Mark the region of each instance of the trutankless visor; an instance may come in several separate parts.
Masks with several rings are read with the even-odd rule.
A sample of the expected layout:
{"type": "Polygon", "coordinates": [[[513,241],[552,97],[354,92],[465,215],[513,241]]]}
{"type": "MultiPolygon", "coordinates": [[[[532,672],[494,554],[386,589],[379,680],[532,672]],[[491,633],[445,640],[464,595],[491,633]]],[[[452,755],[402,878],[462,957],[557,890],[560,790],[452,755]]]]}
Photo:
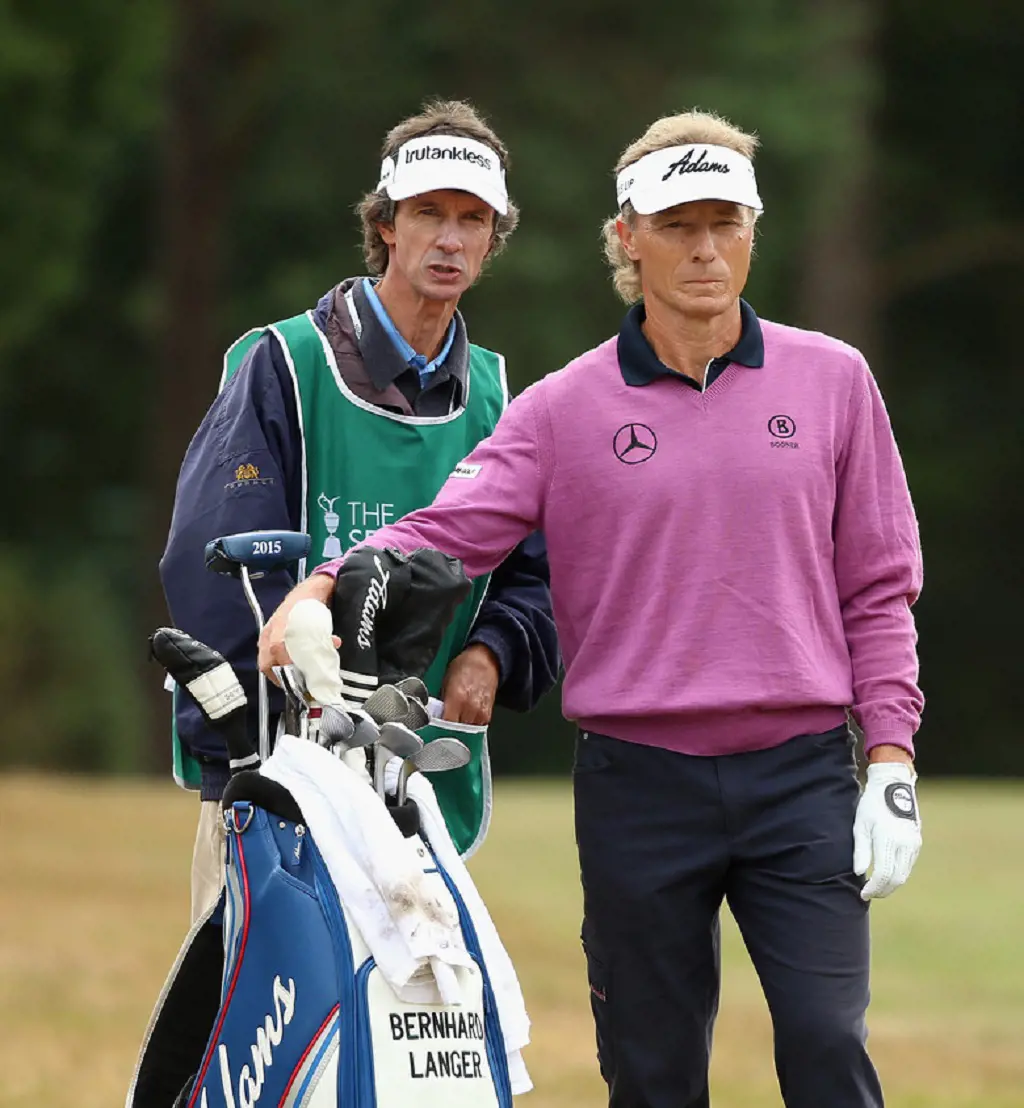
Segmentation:
{"type": "Polygon", "coordinates": [[[721,146],[705,144],[691,144],[655,150],[622,169],[617,178],[617,197],[619,208],[628,200],[638,214],[651,214],[685,203],[700,200],[716,200],[733,202],[760,211],[764,209],[758,193],[753,166],[749,159],[735,151],[721,146]]]}
{"type": "Polygon", "coordinates": [[[482,143],[465,137],[448,135],[430,135],[408,140],[395,154],[383,159],[377,191],[384,190],[391,199],[396,201],[436,190],[454,189],[469,192],[485,202],[503,216],[509,211],[504,171],[494,150],[482,143]]]}

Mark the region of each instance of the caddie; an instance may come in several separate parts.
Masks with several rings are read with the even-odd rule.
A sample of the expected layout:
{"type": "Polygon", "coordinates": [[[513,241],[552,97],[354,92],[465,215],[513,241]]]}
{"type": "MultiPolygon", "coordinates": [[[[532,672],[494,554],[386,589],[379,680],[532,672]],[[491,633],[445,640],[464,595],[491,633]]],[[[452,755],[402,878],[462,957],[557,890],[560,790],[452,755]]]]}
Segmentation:
{"type": "MultiPolygon", "coordinates": [[[[737,920],[772,1013],[778,1082],[787,1108],[878,1108],[883,1094],[865,1045],[869,976],[869,902],[906,882],[921,844],[912,745],[922,708],[912,607],[923,582],[918,529],[900,457],[879,390],[861,353],[838,339],[764,320],[742,299],[761,202],[752,164],[757,140],[715,115],[692,111],[658,120],[622,154],[616,169],[618,210],[604,228],[616,288],[630,307],[616,335],[526,390],[463,465],[468,478],[449,479],[433,504],[376,533],[371,542],[406,552],[429,545],[462,560],[469,577],[488,573],[542,519],[549,548],[555,616],[566,663],[563,712],[580,726],[574,774],[577,837],[584,896],[583,932],[600,1063],[612,1108],[707,1108],[709,1053],[719,994],[719,912],[725,900],[737,920]],[[862,730],[869,764],[863,792],[858,784],[849,712],[862,730]]],[[[330,596],[335,559],[294,590],[263,632],[264,658],[283,659],[282,622],[295,598],[330,596]]]]}
{"type": "MultiPolygon", "coordinates": [[[[189,448],[181,470],[168,542],[159,568],[173,623],[226,656],[247,690],[255,734],[256,627],[238,583],[204,571],[205,542],[224,534],[261,529],[292,529],[311,533],[314,564],[341,553],[414,508],[429,503],[459,461],[493,430],[508,400],[503,357],[470,342],[458,304],[487,261],[502,249],[519,219],[506,187],[507,151],[495,132],[467,102],[438,100],[392,129],[384,140],[379,183],[358,205],[369,277],[348,277],[326,293],[313,309],[243,335],[226,353],[222,387],[189,448]]],[[[490,575],[480,575],[449,629],[426,679],[430,693],[444,701],[443,722],[427,728],[426,739],[452,730],[476,755],[471,766],[438,779],[435,785],[454,838],[467,853],[485,833],[491,795],[485,732],[495,703],[527,711],[555,681],[560,663],[552,616],[543,536],[525,535],[490,575]]],[[[193,919],[216,900],[223,877],[223,827],[218,804],[229,773],[223,740],[205,724],[190,696],[175,696],[181,772],[191,766],[203,800],[192,875],[193,919]]],[[[297,579],[281,573],[256,582],[263,610],[272,611],[297,579]]],[[[284,708],[275,688],[271,716],[284,708]]]]}

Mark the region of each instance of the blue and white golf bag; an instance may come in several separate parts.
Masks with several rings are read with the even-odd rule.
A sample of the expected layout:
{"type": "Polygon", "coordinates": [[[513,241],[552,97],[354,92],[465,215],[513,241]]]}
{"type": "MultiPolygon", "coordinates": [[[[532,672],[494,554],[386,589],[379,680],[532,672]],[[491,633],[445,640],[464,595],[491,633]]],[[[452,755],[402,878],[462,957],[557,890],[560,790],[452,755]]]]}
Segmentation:
{"type": "Polygon", "coordinates": [[[417,1105],[457,1108],[510,1108],[512,1100],[505,1048],[495,1000],[472,921],[453,883],[422,839],[424,873],[447,886],[458,907],[463,938],[475,965],[458,971],[463,1001],[458,1005],[401,1002],[385,981],[339,899],[321,856],[289,794],[255,773],[236,777],[232,794],[259,793],[259,798],[229,799],[225,811],[228,849],[226,889],[215,914],[192,930],[152,1020],[127,1108],[251,1108],[259,1103],[290,1108],[399,1108],[417,1105]],[[209,996],[210,931],[222,932],[224,956],[219,994],[209,996]],[[196,1036],[187,1023],[211,1020],[212,1028],[197,1064],[196,1036]]]}

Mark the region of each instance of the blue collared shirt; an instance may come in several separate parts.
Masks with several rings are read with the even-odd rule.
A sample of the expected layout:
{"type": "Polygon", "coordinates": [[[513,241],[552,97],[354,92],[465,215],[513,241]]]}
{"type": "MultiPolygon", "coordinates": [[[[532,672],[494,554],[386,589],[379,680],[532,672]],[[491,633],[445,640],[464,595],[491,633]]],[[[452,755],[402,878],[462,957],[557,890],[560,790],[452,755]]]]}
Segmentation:
{"type": "Polygon", "coordinates": [[[456,327],[454,317],[450,323],[442,349],[436,357],[428,362],[425,357],[414,350],[397,328],[379,298],[370,278],[363,278],[363,290],[379,322],[408,366],[416,370],[420,380],[421,387],[425,387],[431,375],[443,364],[451,349],[455,335],[456,327]]]}

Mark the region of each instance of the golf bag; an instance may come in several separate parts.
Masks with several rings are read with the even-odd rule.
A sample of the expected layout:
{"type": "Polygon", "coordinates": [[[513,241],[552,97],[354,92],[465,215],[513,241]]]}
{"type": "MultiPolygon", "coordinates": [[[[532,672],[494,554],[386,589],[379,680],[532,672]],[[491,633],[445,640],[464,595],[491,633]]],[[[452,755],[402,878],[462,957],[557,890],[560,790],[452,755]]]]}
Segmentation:
{"type": "MultiPolygon", "coordinates": [[[[333,857],[322,850],[295,795],[270,772],[290,752],[312,764],[310,777],[326,783],[354,773],[327,747],[285,735],[265,766],[252,769],[256,744],[244,733],[245,695],[227,663],[216,652],[176,630],[166,628],[152,637],[153,653],[225,736],[234,773],[221,801],[227,841],[225,886],[216,907],[190,930],[152,1014],[125,1108],[252,1108],[261,1103],[287,1108],[406,1108],[417,1105],[457,1108],[511,1108],[513,1088],[524,1092],[530,1085],[518,1054],[525,1032],[514,1043],[502,1028],[501,1005],[489,968],[495,946],[478,932],[481,918],[465,873],[428,784],[417,774],[419,803],[411,796],[381,800],[368,785],[348,796],[387,811],[386,827],[411,860],[420,897],[452,906],[453,942],[461,954],[443,967],[424,965],[399,993],[389,983],[356,921],[363,907],[344,903],[332,874],[333,857]]],[[[357,607],[363,650],[339,659],[339,670],[357,677],[376,673],[374,611],[397,617],[378,584],[381,572],[402,571],[409,560],[389,551],[374,551],[370,561],[356,559],[338,593],[364,584],[375,602],[357,607]]],[[[515,975],[502,948],[501,991],[515,975]]],[[[406,638],[424,650],[424,633],[406,638]]]]}
{"type": "Polygon", "coordinates": [[[461,1005],[400,1001],[382,977],[336,891],[320,853],[288,795],[254,772],[234,779],[225,807],[228,849],[226,891],[213,916],[192,930],[149,1032],[128,1107],[248,1108],[259,1103],[294,1108],[404,1108],[411,1104],[449,1108],[510,1107],[512,1103],[506,1052],[492,988],[473,924],[453,883],[427,843],[416,837],[427,878],[444,883],[458,905],[461,931],[473,964],[458,970],[461,1005]],[[181,1070],[195,1064],[195,1034],[181,1041],[182,1019],[213,1025],[193,1078],[181,1070]],[[222,930],[224,959],[219,993],[209,994],[211,931],[222,930]],[[192,1060],[181,1055],[191,1044],[192,1060]]]}

